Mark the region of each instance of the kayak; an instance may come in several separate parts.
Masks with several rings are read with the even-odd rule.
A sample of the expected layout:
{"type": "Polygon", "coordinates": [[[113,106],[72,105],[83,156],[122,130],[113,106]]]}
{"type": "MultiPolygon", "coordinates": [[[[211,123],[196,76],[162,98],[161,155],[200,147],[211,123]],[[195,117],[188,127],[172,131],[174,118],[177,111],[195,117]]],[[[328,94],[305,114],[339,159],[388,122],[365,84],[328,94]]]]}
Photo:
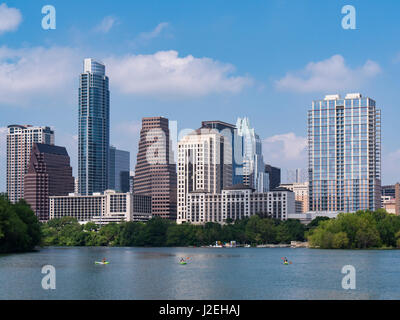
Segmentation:
{"type": "Polygon", "coordinates": [[[103,264],[101,265],[109,264],[109,262],[108,261],[104,262],[95,261],[95,264],[103,264]]]}
{"type": "Polygon", "coordinates": [[[188,263],[184,262],[178,262],[182,265],[186,265],[188,263]]]}
{"type": "Polygon", "coordinates": [[[287,262],[282,263],[285,265],[286,265],[290,264],[287,262]]]}

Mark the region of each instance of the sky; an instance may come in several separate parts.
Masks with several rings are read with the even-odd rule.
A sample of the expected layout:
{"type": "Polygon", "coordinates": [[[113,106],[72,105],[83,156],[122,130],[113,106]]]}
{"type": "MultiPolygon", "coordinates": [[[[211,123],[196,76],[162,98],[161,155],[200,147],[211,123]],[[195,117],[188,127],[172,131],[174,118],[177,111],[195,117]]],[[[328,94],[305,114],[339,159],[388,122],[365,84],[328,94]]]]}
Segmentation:
{"type": "Polygon", "coordinates": [[[263,142],[264,161],[282,168],[283,179],[287,170],[307,167],[307,112],[313,100],[322,99],[327,94],[358,92],[375,100],[382,111],[382,184],[390,184],[400,181],[400,147],[398,123],[400,116],[397,97],[400,85],[400,19],[400,2],[387,0],[380,1],[260,0],[244,1],[200,0],[140,1],[72,0],[0,1],[0,191],[5,191],[6,156],[5,152],[7,127],[11,124],[27,124],[54,127],[56,144],[67,148],[75,174],[77,169],[78,86],[84,58],[91,57],[104,62],[110,81],[110,143],[118,148],[131,151],[131,171],[135,166],[138,140],[142,116],[163,116],[176,123],[178,130],[198,128],[203,120],[219,120],[236,124],[237,117],[247,117],[263,142]],[[51,4],[56,10],[56,29],[42,29],[43,6],[51,4]],[[344,29],[342,7],[351,4],[355,9],[355,29],[344,29]]]}

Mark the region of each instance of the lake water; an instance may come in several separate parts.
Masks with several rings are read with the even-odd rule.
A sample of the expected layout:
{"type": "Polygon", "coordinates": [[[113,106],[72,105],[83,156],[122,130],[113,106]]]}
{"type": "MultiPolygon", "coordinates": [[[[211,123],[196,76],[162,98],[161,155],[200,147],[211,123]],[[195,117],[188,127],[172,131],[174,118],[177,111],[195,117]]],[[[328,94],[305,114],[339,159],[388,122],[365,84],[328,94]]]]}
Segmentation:
{"type": "Polygon", "coordinates": [[[137,248],[69,247],[67,248],[43,248],[38,252],[22,254],[0,255],[0,299],[203,299],[374,299],[400,299],[400,250],[370,250],[366,251],[277,248],[137,248]],[[41,282],[44,275],[41,271],[43,265],[53,265],[56,270],[56,290],[42,290],[41,282]],[[344,290],[341,283],[344,276],[341,272],[343,265],[353,265],[356,270],[356,290],[344,290]],[[191,257],[190,262],[186,265],[179,265],[179,257],[191,257]],[[104,256],[111,262],[107,265],[96,265],[93,261],[100,261],[104,256]],[[283,266],[281,257],[286,256],[292,264],[283,266]]]}

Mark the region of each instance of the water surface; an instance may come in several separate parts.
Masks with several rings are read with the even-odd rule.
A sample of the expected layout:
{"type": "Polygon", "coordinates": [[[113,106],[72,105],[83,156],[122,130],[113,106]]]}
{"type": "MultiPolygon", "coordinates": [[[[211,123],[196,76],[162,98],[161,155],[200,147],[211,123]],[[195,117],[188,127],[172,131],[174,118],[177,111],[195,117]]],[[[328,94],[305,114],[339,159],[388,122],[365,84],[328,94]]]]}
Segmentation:
{"type": "Polygon", "coordinates": [[[0,299],[213,299],[400,299],[400,250],[322,250],[298,248],[129,248],[77,247],[56,248],[42,248],[39,252],[20,254],[0,255],[0,299]],[[41,282],[44,275],[40,271],[44,265],[53,265],[56,269],[56,290],[42,290],[41,282]],[[356,290],[343,290],[341,283],[344,276],[341,272],[343,265],[353,265],[356,269],[356,290]],[[110,261],[110,265],[96,265],[93,261],[100,261],[104,256],[110,261]],[[190,262],[186,265],[179,265],[180,257],[191,257],[190,262]],[[281,259],[285,255],[293,264],[284,266],[281,259]]]}

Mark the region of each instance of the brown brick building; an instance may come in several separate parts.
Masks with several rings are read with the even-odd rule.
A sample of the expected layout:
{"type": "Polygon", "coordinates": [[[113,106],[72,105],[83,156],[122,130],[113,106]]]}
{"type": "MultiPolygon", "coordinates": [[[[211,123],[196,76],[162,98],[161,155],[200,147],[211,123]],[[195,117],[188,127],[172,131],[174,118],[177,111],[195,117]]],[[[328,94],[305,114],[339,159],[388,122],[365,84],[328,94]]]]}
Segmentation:
{"type": "Polygon", "coordinates": [[[170,137],[168,119],[161,117],[142,118],[142,128],[140,134],[140,138],[134,180],[134,194],[152,195],[152,216],[159,217],[176,220],[176,189],[177,185],[176,166],[174,162],[170,137]]]}
{"type": "Polygon", "coordinates": [[[28,168],[24,178],[24,199],[28,202],[40,221],[47,221],[49,218],[49,196],[60,196],[67,195],[74,192],[74,179],[72,175],[72,168],[70,165],[70,159],[66,150],[64,147],[38,143],[34,143],[31,152],[28,168]]]}

